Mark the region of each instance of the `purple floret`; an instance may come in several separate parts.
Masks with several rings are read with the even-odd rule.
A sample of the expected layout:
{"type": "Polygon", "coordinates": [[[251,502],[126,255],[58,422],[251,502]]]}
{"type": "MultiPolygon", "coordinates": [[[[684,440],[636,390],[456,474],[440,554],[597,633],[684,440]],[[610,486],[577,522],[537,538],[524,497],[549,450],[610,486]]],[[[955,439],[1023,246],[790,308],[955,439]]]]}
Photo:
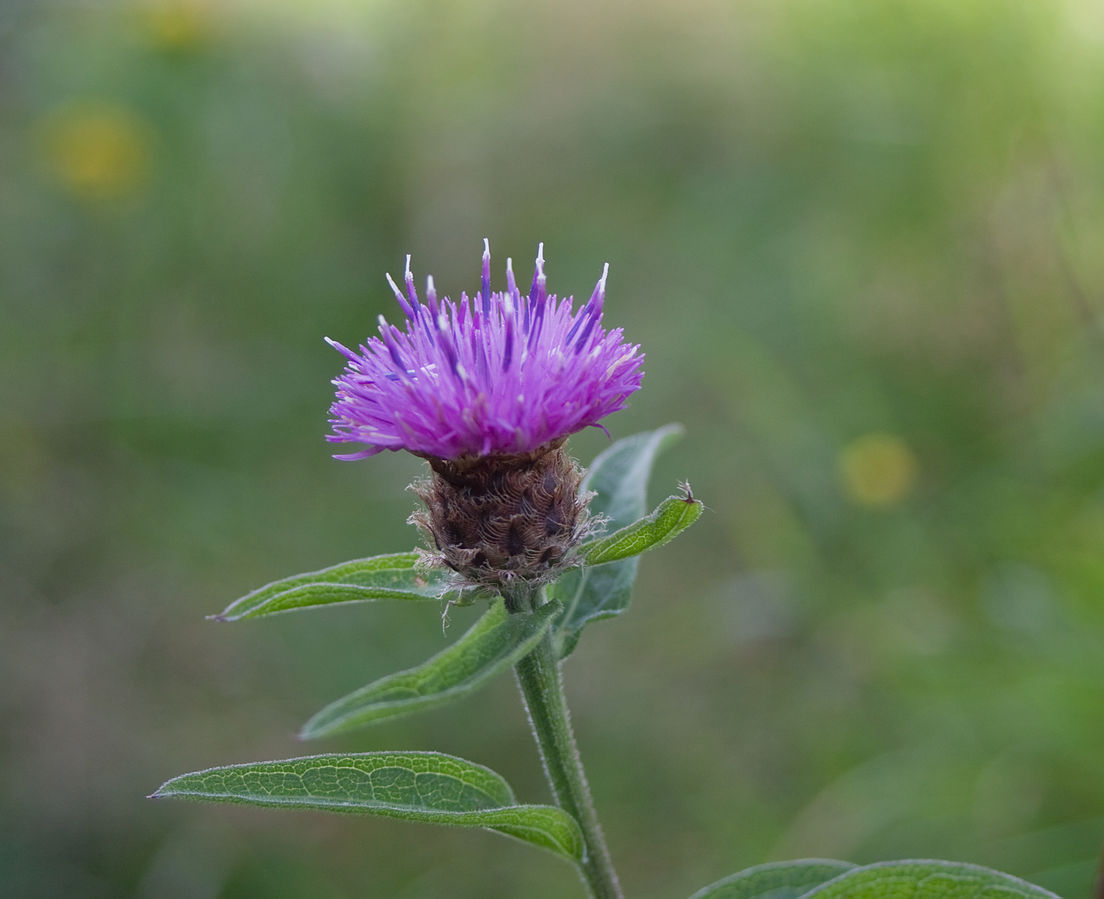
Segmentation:
{"type": "Polygon", "coordinates": [[[621,329],[603,330],[602,315],[608,264],[586,306],[574,313],[572,296],[562,299],[547,294],[542,243],[531,288],[526,296],[519,291],[508,259],[506,292],[491,292],[489,246],[485,240],[480,295],[472,301],[463,292],[458,303],[437,296],[430,276],[424,302],[419,301],[407,257],[404,293],[388,278],[406,318],[405,330],[388,324],[380,315],[380,337],[371,337],[357,352],[326,338],[347,360],[345,371],[333,382],[337,389],[327,441],[363,445],[359,452],[334,456],[346,460],[366,458],[383,450],[405,450],[425,456],[456,460],[460,456],[526,453],[578,431],[623,408],[629,395],[639,389],[643,375],[640,347],[624,342],[621,329]]]}

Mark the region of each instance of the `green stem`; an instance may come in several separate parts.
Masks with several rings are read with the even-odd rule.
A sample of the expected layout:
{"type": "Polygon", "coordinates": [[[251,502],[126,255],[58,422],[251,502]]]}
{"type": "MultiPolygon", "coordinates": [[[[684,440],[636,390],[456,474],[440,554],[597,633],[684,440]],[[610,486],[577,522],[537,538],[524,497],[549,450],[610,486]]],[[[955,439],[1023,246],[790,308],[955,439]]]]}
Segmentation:
{"type": "MultiPolygon", "coordinates": [[[[585,854],[581,867],[583,878],[595,899],[622,899],[621,889],[600,827],[571,726],[559,663],[550,633],[532,652],[516,664],[515,673],[540,752],[547,778],[557,803],[578,821],[585,841],[585,854]]],[[[531,607],[537,595],[511,597],[511,607],[531,607]]]]}

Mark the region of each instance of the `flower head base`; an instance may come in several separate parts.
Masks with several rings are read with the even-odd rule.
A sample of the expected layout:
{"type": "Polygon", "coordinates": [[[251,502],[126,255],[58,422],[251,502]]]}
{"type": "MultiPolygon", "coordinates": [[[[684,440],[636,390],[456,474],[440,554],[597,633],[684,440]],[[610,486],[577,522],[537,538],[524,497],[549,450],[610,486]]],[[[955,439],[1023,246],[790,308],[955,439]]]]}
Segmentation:
{"type": "Polygon", "coordinates": [[[526,454],[467,457],[459,462],[431,458],[432,477],[415,483],[414,490],[426,506],[409,519],[423,531],[437,549],[436,559],[460,574],[466,583],[500,589],[515,581],[547,581],[573,562],[572,554],[587,529],[589,495],[578,495],[583,473],[559,444],[526,454]]]}
{"type": "Polygon", "coordinates": [[[432,278],[428,279],[424,303],[419,300],[407,257],[405,294],[390,282],[407,321],[403,330],[380,319],[380,335],[353,351],[332,340],[328,341],[348,359],[345,371],[334,382],[337,392],[332,411],[330,442],[360,444],[361,451],[335,456],[340,459],[361,459],[384,450],[406,450],[425,457],[453,460],[466,456],[529,453],[580,430],[623,408],[628,396],[639,388],[642,377],[640,347],[623,342],[621,329],[605,331],[601,323],[608,265],[588,302],[576,313],[571,297],[560,299],[547,293],[542,244],[530,291],[522,294],[507,261],[507,290],[491,292],[489,247],[485,243],[480,294],[471,300],[462,292],[459,302],[437,297],[432,278]]]}

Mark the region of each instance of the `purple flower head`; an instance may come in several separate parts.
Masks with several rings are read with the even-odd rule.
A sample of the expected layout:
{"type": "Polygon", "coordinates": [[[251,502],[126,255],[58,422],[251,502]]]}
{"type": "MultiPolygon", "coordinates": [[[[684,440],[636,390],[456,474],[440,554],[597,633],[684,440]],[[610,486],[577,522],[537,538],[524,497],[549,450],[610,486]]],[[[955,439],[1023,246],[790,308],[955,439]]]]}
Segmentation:
{"type": "Polygon", "coordinates": [[[640,347],[624,342],[621,329],[604,330],[602,320],[608,264],[588,302],[575,312],[572,299],[547,294],[541,243],[531,288],[523,295],[515,280],[511,262],[507,260],[507,290],[491,292],[489,243],[485,241],[480,295],[471,299],[461,292],[459,303],[437,295],[430,276],[423,301],[417,295],[407,256],[404,294],[387,276],[406,319],[404,329],[389,324],[380,315],[379,334],[354,351],[326,338],[347,360],[344,372],[332,382],[337,388],[327,441],[363,445],[359,452],[334,456],[346,460],[365,458],[386,449],[451,460],[462,457],[528,453],[578,431],[623,408],[629,395],[640,387],[642,376],[640,347]]]}

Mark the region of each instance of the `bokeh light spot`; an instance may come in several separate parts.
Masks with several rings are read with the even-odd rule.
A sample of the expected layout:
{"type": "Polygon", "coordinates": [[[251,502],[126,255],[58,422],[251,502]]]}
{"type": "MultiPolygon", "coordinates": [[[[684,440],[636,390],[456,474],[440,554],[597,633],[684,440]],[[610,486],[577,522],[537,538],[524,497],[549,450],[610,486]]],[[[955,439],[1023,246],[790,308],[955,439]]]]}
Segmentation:
{"type": "Polygon", "coordinates": [[[143,30],[147,39],[152,46],[163,51],[187,53],[201,49],[211,42],[215,28],[215,14],[210,3],[199,0],[162,0],[162,2],[143,3],[140,7],[143,30]]]}
{"type": "Polygon", "coordinates": [[[870,507],[885,507],[901,501],[913,490],[917,474],[917,460],[911,448],[899,437],[891,434],[874,432],[860,436],[843,448],[838,459],[838,472],[842,491],[847,498],[857,504],[870,507]]]}
{"type": "Polygon", "coordinates": [[[107,200],[126,197],[135,194],[147,181],[151,165],[152,150],[148,127],[133,111],[113,103],[97,103],[64,107],[50,115],[43,129],[43,148],[50,171],[66,188],[87,200],[107,200]]]}

